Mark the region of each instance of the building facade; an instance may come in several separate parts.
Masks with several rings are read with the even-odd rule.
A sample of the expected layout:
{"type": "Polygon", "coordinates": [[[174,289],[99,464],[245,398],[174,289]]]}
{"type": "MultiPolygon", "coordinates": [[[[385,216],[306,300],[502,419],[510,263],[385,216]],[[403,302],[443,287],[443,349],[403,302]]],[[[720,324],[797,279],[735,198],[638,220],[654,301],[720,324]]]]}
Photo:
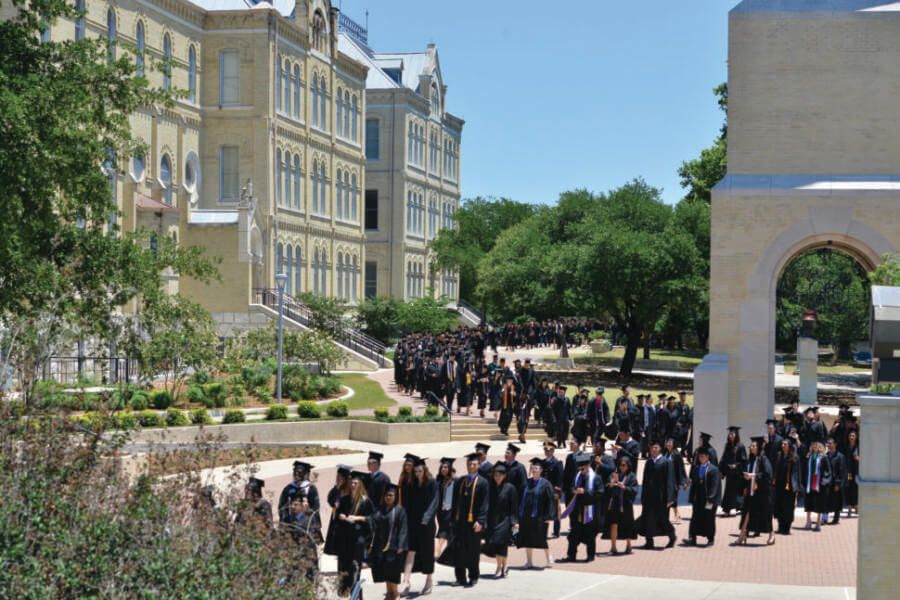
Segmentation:
{"type": "MultiPolygon", "coordinates": [[[[275,273],[287,273],[286,293],[293,296],[306,292],[341,298],[352,305],[363,297],[362,273],[366,259],[363,198],[365,175],[364,130],[366,66],[338,51],[337,29],[338,10],[326,0],[247,4],[239,0],[78,0],[86,13],[83,19],[54,22],[44,36],[55,41],[93,35],[117,41],[116,54],[140,48],[145,55],[137,61],[151,85],[186,91],[173,108],[148,107],[131,115],[132,132],[148,147],[144,156],[122,157],[110,176],[125,232],[143,228],[185,244],[205,246],[209,254],[221,256],[222,283],[205,284],[171,273],[168,286],[204,304],[222,325],[252,321],[249,305],[259,303],[257,290],[275,287],[275,273]],[[159,59],[170,60],[169,69],[148,68],[159,59]]],[[[5,18],[14,9],[4,2],[5,18]]]]}
{"type": "Polygon", "coordinates": [[[366,182],[364,200],[364,229],[366,236],[366,258],[363,271],[364,296],[389,295],[405,300],[423,296],[431,291],[435,297],[445,296],[454,304],[459,298],[458,275],[454,272],[435,269],[428,245],[440,230],[454,226],[452,215],[458,209],[460,197],[460,151],[463,120],[446,111],[447,87],[442,76],[436,47],[431,43],[423,53],[377,53],[367,46],[367,31],[342,15],[339,24],[339,51],[367,66],[365,129],[366,182]]]}

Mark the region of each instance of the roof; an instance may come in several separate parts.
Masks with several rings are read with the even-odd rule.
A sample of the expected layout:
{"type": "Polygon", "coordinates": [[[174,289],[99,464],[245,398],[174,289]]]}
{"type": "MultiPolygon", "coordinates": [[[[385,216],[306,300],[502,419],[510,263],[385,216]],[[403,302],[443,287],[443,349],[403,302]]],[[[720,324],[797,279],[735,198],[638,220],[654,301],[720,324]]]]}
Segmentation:
{"type": "Polygon", "coordinates": [[[275,8],[282,15],[286,18],[292,18],[295,8],[295,0],[277,0],[254,2],[251,0],[188,0],[192,3],[208,11],[231,11],[255,9],[268,9],[275,8]]]}
{"type": "Polygon", "coordinates": [[[436,59],[430,59],[428,52],[396,53],[377,53],[370,48],[343,32],[339,32],[338,41],[338,49],[345,54],[369,67],[366,84],[367,89],[394,89],[404,87],[418,92],[419,82],[419,74],[436,72],[439,80],[440,76],[436,59]],[[388,74],[387,70],[400,70],[400,79],[399,83],[388,74]]]}
{"type": "Polygon", "coordinates": [[[744,0],[730,11],[736,13],[760,13],[783,12],[810,13],[827,13],[831,12],[842,13],[867,12],[900,12],[900,2],[883,0],[744,0]]]}
{"type": "Polygon", "coordinates": [[[138,210],[142,210],[155,212],[166,211],[178,211],[177,207],[168,204],[157,200],[149,196],[139,193],[138,192],[136,205],[138,210]]]}
{"type": "Polygon", "coordinates": [[[215,225],[236,224],[239,220],[239,211],[231,209],[195,209],[190,211],[189,220],[189,224],[204,225],[215,225]]]}

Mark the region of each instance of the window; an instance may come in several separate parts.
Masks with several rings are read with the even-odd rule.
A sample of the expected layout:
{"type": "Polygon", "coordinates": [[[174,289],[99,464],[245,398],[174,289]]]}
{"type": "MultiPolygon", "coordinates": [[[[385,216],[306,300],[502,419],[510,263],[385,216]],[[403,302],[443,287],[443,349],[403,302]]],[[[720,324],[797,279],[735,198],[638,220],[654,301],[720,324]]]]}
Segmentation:
{"type": "Polygon", "coordinates": [[[319,295],[319,264],[318,251],[314,249],[313,254],[313,295],[319,295]]]}
{"type": "Polygon", "coordinates": [[[414,142],[413,133],[413,124],[410,122],[408,130],[408,162],[411,163],[413,162],[413,146],[414,142]]]}
{"type": "Polygon", "coordinates": [[[196,103],[196,54],[195,47],[191,46],[189,50],[189,76],[188,80],[189,100],[192,103],[196,103]]]}
{"type": "Polygon", "coordinates": [[[341,219],[343,215],[341,197],[342,199],[342,183],[341,170],[338,170],[336,174],[336,195],[337,199],[336,208],[336,215],[338,219],[341,219]]]}
{"type": "MultiPolygon", "coordinates": [[[[302,279],[301,262],[301,248],[298,246],[295,250],[295,259],[294,268],[295,272],[294,274],[295,280],[294,291],[296,295],[300,295],[302,290],[301,283],[302,279]]],[[[291,275],[288,273],[289,277],[291,275]]]]}
{"type": "Polygon", "coordinates": [[[143,154],[137,154],[132,159],[132,174],[135,180],[139,182],[144,179],[145,171],[145,162],[143,154]]]}
{"type": "Polygon", "coordinates": [[[379,121],[375,119],[367,119],[366,122],[365,137],[366,135],[365,148],[366,156],[367,160],[379,160],[379,146],[380,142],[379,135],[379,121]]]}
{"type": "Polygon", "coordinates": [[[357,182],[357,178],[355,174],[351,178],[351,220],[358,223],[357,218],[358,193],[357,182]]]}
{"type": "Polygon", "coordinates": [[[197,186],[197,179],[198,171],[196,154],[191,153],[185,162],[184,167],[184,175],[183,180],[186,189],[193,194],[196,190],[197,186]]]}
{"type": "Polygon", "coordinates": [[[324,161],[320,166],[320,175],[319,179],[320,189],[320,211],[322,215],[327,215],[329,211],[326,202],[326,185],[325,166],[324,161]]]}
{"type": "Polygon", "coordinates": [[[326,90],[324,78],[320,82],[320,116],[319,121],[321,129],[327,129],[326,118],[326,90]]]}
{"type": "Polygon", "coordinates": [[[169,90],[171,86],[171,39],[169,34],[165,34],[164,37],[163,44],[164,64],[162,69],[163,73],[163,86],[164,90],[169,90]]]}
{"type": "Polygon", "coordinates": [[[313,112],[312,118],[314,127],[319,125],[318,118],[318,81],[317,74],[313,76],[312,86],[313,108],[312,112],[313,112]]]}
{"type": "Polygon", "coordinates": [[[364,295],[366,299],[374,298],[377,294],[377,263],[373,261],[366,261],[365,265],[364,282],[365,289],[364,290],[364,295]]]}
{"type": "MultiPolygon", "coordinates": [[[[344,96],[344,123],[343,138],[350,138],[350,97],[349,92],[345,91],[344,96]]],[[[337,128],[340,130],[340,127],[337,128]]]]}
{"type": "Polygon", "coordinates": [[[240,101],[240,55],[238,50],[229,49],[220,51],[220,99],[219,103],[221,106],[230,105],[237,105],[240,101]]]}
{"type": "Polygon", "coordinates": [[[290,114],[291,106],[290,98],[291,94],[290,83],[290,63],[286,60],[284,61],[283,78],[284,99],[283,110],[284,114],[290,114]]]}
{"type": "Polygon", "coordinates": [[[301,184],[300,169],[300,159],[299,155],[294,155],[294,208],[299,210],[301,208],[300,203],[301,184]]]}
{"type": "Polygon", "coordinates": [[[338,253],[337,264],[337,296],[339,299],[343,299],[343,294],[344,290],[342,277],[344,268],[343,255],[340,253],[338,253]]]}
{"type": "Polygon", "coordinates": [[[281,113],[282,107],[282,75],[281,62],[282,61],[278,60],[278,73],[276,73],[275,79],[276,89],[275,93],[276,97],[276,111],[281,113]]]}
{"type": "Polygon", "coordinates": [[[172,204],[172,176],[171,163],[168,155],[163,155],[160,164],[160,178],[163,188],[162,193],[164,202],[170,205],[172,204]]]}
{"type": "Polygon", "coordinates": [[[365,190],[365,206],[364,225],[366,230],[378,230],[378,190],[365,190]]]}
{"type": "Polygon", "coordinates": [[[293,86],[294,90],[293,94],[294,98],[293,109],[293,114],[295,118],[300,119],[300,75],[299,66],[295,64],[293,72],[293,86]]]}
{"type": "MultiPolygon", "coordinates": [[[[345,170],[344,175],[344,218],[349,220],[350,216],[350,185],[349,172],[345,170]]],[[[341,199],[339,194],[337,201],[340,205],[341,199]]]]}
{"type": "Polygon", "coordinates": [[[79,13],[75,22],[75,40],[78,41],[84,39],[85,33],[85,19],[84,15],[85,7],[84,0],[76,0],[75,4],[75,8],[79,13]]]}
{"type": "Polygon", "coordinates": [[[326,253],[324,249],[321,252],[320,269],[320,273],[321,295],[326,297],[327,293],[327,272],[326,253]]]}
{"type": "Polygon", "coordinates": [[[136,34],[137,48],[137,53],[135,58],[138,76],[143,77],[144,75],[144,57],[143,55],[145,47],[144,30],[143,24],[140,20],[137,24],[136,34]]]}
{"type": "Polygon", "coordinates": [[[358,115],[358,111],[357,98],[354,96],[352,99],[352,124],[351,139],[356,143],[358,143],[357,131],[358,115]]]}
{"type": "Polygon", "coordinates": [[[316,161],[313,161],[312,170],[312,200],[313,202],[312,211],[314,214],[318,213],[319,202],[318,193],[318,170],[316,161]]]}
{"type": "Polygon", "coordinates": [[[342,93],[340,88],[338,87],[336,97],[336,113],[335,117],[336,121],[336,135],[340,137],[342,134],[341,118],[342,116],[342,93]]]}
{"type": "Polygon", "coordinates": [[[237,201],[239,198],[239,147],[235,146],[221,146],[220,151],[220,201],[237,201]]]}
{"type": "Polygon", "coordinates": [[[282,162],[281,151],[277,149],[276,154],[276,204],[281,205],[282,203],[282,162]]]}
{"type": "Polygon", "coordinates": [[[107,39],[109,43],[107,57],[107,62],[110,63],[114,61],[116,57],[115,41],[116,39],[116,18],[115,13],[112,9],[108,9],[107,14],[107,39]]]}
{"type": "Polygon", "coordinates": [[[350,257],[345,255],[344,282],[344,299],[349,302],[351,296],[350,291],[351,280],[350,257]]]}

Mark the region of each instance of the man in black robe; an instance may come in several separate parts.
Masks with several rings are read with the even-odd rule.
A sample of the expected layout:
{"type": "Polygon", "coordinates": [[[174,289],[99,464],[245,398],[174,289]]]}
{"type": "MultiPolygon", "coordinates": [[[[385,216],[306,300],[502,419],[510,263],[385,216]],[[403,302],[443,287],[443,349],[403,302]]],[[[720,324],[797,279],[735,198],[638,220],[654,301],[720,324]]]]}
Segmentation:
{"type": "Polygon", "coordinates": [[[685,545],[695,546],[697,536],[707,537],[707,546],[713,546],[716,529],[716,516],[717,507],[721,502],[722,495],[721,476],[717,466],[710,462],[710,447],[701,445],[695,451],[696,464],[691,468],[689,500],[692,506],[692,515],[689,530],[689,537],[684,541],[685,545]]]}
{"type": "Polygon", "coordinates": [[[515,378],[511,373],[504,376],[503,385],[499,393],[500,413],[498,419],[498,424],[501,434],[508,435],[508,429],[513,419],[517,394],[515,386],[515,378]]]}
{"type": "Polygon", "coordinates": [[[551,484],[553,491],[555,507],[553,511],[553,538],[559,537],[560,525],[560,517],[559,504],[563,494],[564,471],[562,462],[554,456],[556,446],[553,440],[548,440],[543,443],[544,457],[544,468],[541,475],[551,484]]]}
{"type": "Polygon", "coordinates": [[[840,520],[840,514],[843,508],[843,488],[848,479],[847,472],[847,464],[845,455],[838,450],[836,437],[829,436],[827,440],[827,449],[826,456],[831,466],[832,474],[832,480],[827,489],[825,506],[828,513],[833,513],[833,518],[830,524],[838,524],[840,520]]]}
{"type": "Polygon", "coordinates": [[[505,463],[507,471],[507,481],[514,486],[517,492],[517,499],[521,498],[524,489],[527,481],[528,475],[523,465],[517,461],[517,456],[520,450],[520,448],[511,443],[509,443],[505,452],[505,463]]]}
{"type": "Polygon", "coordinates": [[[650,444],[650,456],[644,466],[641,492],[642,518],[646,537],[645,550],[654,548],[654,536],[659,535],[667,535],[669,539],[667,548],[673,547],[676,539],[673,526],[669,520],[669,508],[675,500],[674,468],[672,462],[662,456],[660,442],[655,440],[650,444]]]}
{"type": "Polygon", "coordinates": [[[478,457],[479,464],[478,473],[484,478],[489,481],[493,470],[493,464],[487,460],[487,453],[490,447],[489,445],[480,442],[475,445],[475,453],[478,457]]]}
{"type": "Polygon", "coordinates": [[[451,513],[454,525],[454,551],[453,555],[456,583],[460,585],[475,585],[480,575],[479,564],[481,539],[486,526],[489,504],[489,485],[487,480],[479,475],[479,454],[473,453],[466,457],[467,474],[457,478],[454,484],[454,496],[451,513]]]}
{"type": "MultiPolygon", "coordinates": [[[[702,448],[706,449],[710,463],[718,467],[718,456],[716,450],[710,445],[711,435],[702,431],[700,434],[700,442],[698,446],[698,450],[702,448]]],[[[693,462],[695,465],[697,461],[695,456],[693,462]]]]}
{"type": "Polygon", "coordinates": [[[441,372],[442,376],[442,385],[444,389],[447,407],[452,411],[453,405],[453,400],[460,391],[460,384],[464,379],[464,372],[456,361],[456,357],[451,353],[448,357],[448,359],[441,372]]]}
{"type": "Polygon", "coordinates": [[[656,410],[653,404],[653,395],[647,394],[644,402],[641,408],[641,413],[642,429],[644,433],[643,439],[644,443],[642,449],[645,453],[649,453],[649,446],[654,440],[659,441],[663,440],[657,435],[656,414],[656,410]]]}
{"type": "Polygon", "coordinates": [[[595,389],[594,397],[587,405],[587,418],[589,434],[592,441],[604,436],[607,424],[610,422],[610,412],[609,407],[604,397],[605,388],[601,386],[595,389]]]}
{"type": "Polygon", "coordinates": [[[390,484],[390,478],[380,470],[381,462],[383,458],[383,454],[370,450],[367,462],[367,468],[369,473],[363,481],[365,487],[369,498],[376,507],[380,506],[385,487],[390,484]]]}
{"type": "Polygon", "coordinates": [[[575,460],[577,471],[574,480],[566,484],[571,487],[573,499],[567,510],[570,521],[570,530],[568,536],[567,557],[559,562],[575,562],[578,546],[583,543],[586,547],[587,553],[586,562],[591,562],[595,559],[596,549],[596,539],[602,519],[603,478],[590,468],[591,456],[582,452],[575,460]]]}
{"type": "Polygon", "coordinates": [[[775,465],[777,461],[777,457],[781,450],[781,446],[783,439],[777,432],[777,421],[774,419],[769,419],[766,421],[767,433],[765,437],[765,443],[764,452],[771,465],[775,465]]]}
{"type": "Polygon", "coordinates": [[[621,425],[618,436],[618,441],[612,446],[614,453],[615,460],[618,461],[619,457],[623,455],[628,455],[633,464],[637,464],[640,452],[640,446],[631,436],[630,424],[626,422],[621,425]]]}
{"type": "Polygon", "coordinates": [[[622,386],[621,390],[621,394],[616,401],[617,407],[621,401],[625,400],[629,411],[634,406],[634,402],[631,396],[630,386],[626,384],[622,386]]]}
{"type": "Polygon", "coordinates": [[[571,410],[569,400],[566,395],[567,390],[566,386],[559,386],[559,390],[556,395],[551,397],[551,409],[553,413],[556,430],[557,447],[564,448],[569,432],[571,410]]]}

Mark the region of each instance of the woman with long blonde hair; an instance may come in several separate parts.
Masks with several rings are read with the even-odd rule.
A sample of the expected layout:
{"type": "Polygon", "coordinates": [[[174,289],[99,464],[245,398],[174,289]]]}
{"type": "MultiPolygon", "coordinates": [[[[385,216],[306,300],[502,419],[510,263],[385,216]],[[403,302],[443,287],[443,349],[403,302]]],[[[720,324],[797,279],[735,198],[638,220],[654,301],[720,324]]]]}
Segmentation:
{"type": "Polygon", "coordinates": [[[409,592],[412,571],[426,574],[426,582],[421,595],[429,594],[433,588],[432,575],[434,571],[435,554],[434,541],[436,530],[435,520],[440,500],[439,485],[430,472],[424,459],[418,458],[414,461],[412,480],[406,507],[409,525],[409,540],[404,573],[404,581],[400,593],[405,596],[409,592]]]}
{"type": "Polygon", "coordinates": [[[805,528],[819,531],[821,527],[822,515],[825,509],[825,491],[831,483],[832,475],[830,463],[825,455],[824,445],[819,440],[811,443],[809,452],[806,458],[801,461],[801,492],[804,496],[804,506],[807,518],[805,528]],[[816,513],[816,523],[812,523],[812,513],[816,513]]]}
{"type": "Polygon", "coordinates": [[[438,540],[436,556],[440,555],[449,537],[452,526],[452,506],[456,471],[453,465],[455,459],[446,457],[441,459],[439,470],[436,479],[438,486],[439,494],[438,513],[437,511],[438,530],[437,534],[438,540]]]}
{"type": "Polygon", "coordinates": [[[371,530],[367,519],[374,511],[374,507],[366,492],[363,482],[367,476],[364,472],[352,471],[350,478],[350,493],[340,499],[337,512],[339,525],[337,545],[338,569],[340,577],[340,592],[344,594],[350,591],[357,583],[364,557],[364,550],[368,547],[371,530]]]}

